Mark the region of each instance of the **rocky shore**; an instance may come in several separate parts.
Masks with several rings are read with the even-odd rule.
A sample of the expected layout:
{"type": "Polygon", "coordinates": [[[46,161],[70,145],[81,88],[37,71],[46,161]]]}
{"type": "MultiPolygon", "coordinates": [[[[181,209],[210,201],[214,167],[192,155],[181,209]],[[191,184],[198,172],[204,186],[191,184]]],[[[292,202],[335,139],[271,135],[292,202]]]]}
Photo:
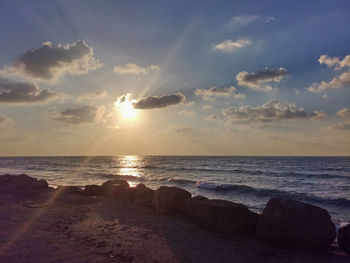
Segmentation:
{"type": "Polygon", "coordinates": [[[346,226],[340,229],[336,238],[336,229],[327,211],[316,206],[288,199],[272,198],[267,204],[261,215],[249,210],[245,205],[222,200],[215,200],[200,196],[193,196],[182,188],[162,186],[155,191],[141,184],[131,188],[127,181],[118,179],[105,182],[101,185],[87,185],[82,188],[74,186],[62,186],[55,189],[49,187],[46,181],[33,178],[26,175],[0,175],[0,262],[349,262],[350,227],[346,226]]]}

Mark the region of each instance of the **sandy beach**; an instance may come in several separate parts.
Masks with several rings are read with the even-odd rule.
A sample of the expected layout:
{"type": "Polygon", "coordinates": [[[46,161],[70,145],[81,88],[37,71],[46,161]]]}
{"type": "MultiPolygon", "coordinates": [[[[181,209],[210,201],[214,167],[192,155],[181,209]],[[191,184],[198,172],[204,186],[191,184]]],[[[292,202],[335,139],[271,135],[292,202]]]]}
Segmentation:
{"type": "Polygon", "coordinates": [[[48,188],[33,195],[23,195],[2,189],[0,193],[0,262],[140,262],[345,262],[349,262],[349,257],[335,246],[326,251],[301,252],[269,246],[256,239],[255,235],[241,236],[235,236],[210,232],[199,227],[183,217],[176,215],[163,215],[155,213],[152,207],[147,207],[124,202],[115,199],[98,196],[88,196],[61,191],[48,188]]]}

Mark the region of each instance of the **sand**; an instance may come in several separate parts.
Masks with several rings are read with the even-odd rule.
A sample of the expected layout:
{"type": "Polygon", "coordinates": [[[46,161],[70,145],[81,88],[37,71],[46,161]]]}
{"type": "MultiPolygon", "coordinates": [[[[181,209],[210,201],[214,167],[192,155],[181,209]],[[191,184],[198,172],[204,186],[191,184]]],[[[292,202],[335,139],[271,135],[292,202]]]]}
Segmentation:
{"type": "Polygon", "coordinates": [[[345,262],[350,262],[350,258],[333,246],[329,251],[313,252],[299,252],[267,246],[253,236],[245,237],[235,237],[209,232],[198,227],[189,221],[181,217],[155,214],[151,207],[138,206],[103,197],[92,197],[55,191],[51,191],[35,197],[22,197],[9,193],[0,193],[0,262],[34,262],[92,262],[210,262],[345,262]]]}

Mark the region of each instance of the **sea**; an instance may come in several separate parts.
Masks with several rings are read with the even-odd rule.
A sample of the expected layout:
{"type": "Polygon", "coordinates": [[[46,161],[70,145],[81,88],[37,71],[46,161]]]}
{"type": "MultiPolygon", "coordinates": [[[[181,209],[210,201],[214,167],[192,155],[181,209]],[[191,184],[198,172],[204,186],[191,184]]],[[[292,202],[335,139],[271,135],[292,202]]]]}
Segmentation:
{"type": "Polygon", "coordinates": [[[245,204],[253,211],[261,212],[270,198],[275,197],[288,198],[305,202],[327,209],[336,225],[340,226],[350,222],[350,157],[255,157],[233,156],[85,156],[59,157],[0,157],[0,174],[26,174],[46,181],[53,187],[60,185],[72,185],[83,186],[89,184],[101,184],[105,181],[118,178],[125,179],[133,186],[143,183],[154,190],[163,185],[180,187],[189,191],[194,195],[201,195],[211,198],[222,199],[245,204]]]}

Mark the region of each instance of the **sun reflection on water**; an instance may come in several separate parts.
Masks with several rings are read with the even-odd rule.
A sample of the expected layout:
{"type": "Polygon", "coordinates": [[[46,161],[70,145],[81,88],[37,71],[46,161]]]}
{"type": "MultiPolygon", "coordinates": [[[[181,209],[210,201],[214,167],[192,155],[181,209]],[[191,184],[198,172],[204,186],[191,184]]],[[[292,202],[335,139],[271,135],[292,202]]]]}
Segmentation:
{"type": "Polygon", "coordinates": [[[141,159],[139,156],[132,155],[128,155],[126,156],[121,156],[119,160],[120,164],[121,167],[118,170],[118,174],[122,176],[128,176],[139,177],[141,176],[139,168],[141,159]]]}

